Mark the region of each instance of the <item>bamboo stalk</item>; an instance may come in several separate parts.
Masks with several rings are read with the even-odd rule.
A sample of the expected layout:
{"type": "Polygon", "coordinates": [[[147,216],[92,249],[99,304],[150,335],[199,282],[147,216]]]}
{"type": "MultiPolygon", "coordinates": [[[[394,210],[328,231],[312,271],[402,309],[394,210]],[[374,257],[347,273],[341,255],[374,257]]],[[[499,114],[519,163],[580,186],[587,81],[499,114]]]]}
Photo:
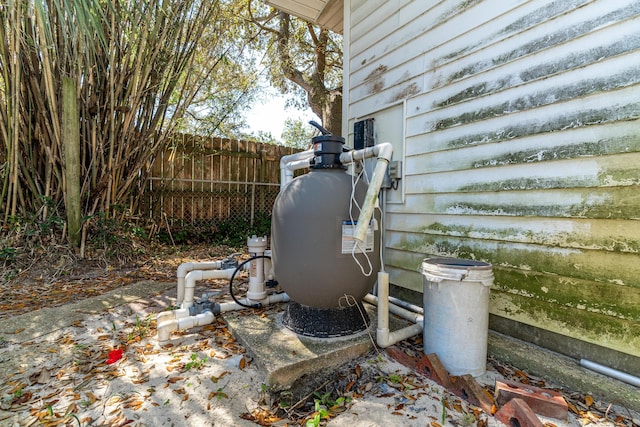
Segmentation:
{"type": "Polygon", "coordinates": [[[68,77],[62,77],[63,92],[63,122],[65,157],[65,171],[66,183],[65,196],[68,230],[68,237],[71,244],[76,247],[79,247],[81,242],[81,228],[82,226],[80,182],[80,140],[79,119],[75,79],[68,77]]]}

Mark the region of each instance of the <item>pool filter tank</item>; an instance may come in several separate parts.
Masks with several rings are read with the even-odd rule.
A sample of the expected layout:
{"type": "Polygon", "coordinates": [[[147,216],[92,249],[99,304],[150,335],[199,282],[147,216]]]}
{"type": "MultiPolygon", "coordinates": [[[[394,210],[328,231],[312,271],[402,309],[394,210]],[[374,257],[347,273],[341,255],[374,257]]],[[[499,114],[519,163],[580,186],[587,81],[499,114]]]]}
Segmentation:
{"type": "Polygon", "coordinates": [[[354,185],[354,177],[346,173],[346,167],[341,164],[339,158],[344,149],[344,138],[328,134],[313,137],[314,156],[308,173],[294,179],[281,190],[274,203],[272,219],[272,257],[274,276],[292,300],[282,318],[285,325],[299,334],[319,337],[340,336],[352,334],[365,329],[361,300],[372,288],[380,265],[379,228],[375,215],[368,228],[366,242],[356,245],[351,236],[368,186],[360,180],[354,185]]]}

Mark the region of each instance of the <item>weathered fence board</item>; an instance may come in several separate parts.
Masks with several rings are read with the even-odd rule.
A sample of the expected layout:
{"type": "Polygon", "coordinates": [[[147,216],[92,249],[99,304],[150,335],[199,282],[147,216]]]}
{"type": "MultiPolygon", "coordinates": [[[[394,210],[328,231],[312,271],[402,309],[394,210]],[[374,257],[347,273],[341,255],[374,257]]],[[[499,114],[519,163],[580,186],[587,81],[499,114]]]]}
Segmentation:
{"type": "Polygon", "coordinates": [[[215,227],[216,223],[228,220],[253,224],[257,217],[270,214],[274,198],[279,189],[279,160],[283,157],[299,150],[290,147],[246,141],[200,137],[189,135],[177,135],[155,161],[145,189],[144,201],[140,210],[144,217],[159,223],[165,220],[177,224],[215,227]]]}

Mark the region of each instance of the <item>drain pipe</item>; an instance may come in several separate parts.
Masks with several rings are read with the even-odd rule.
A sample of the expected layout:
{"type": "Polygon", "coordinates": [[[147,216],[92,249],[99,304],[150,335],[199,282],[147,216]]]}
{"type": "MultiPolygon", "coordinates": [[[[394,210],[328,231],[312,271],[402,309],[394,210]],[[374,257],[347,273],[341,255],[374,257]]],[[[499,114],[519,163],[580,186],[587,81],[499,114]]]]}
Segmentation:
{"type": "Polygon", "coordinates": [[[370,303],[377,304],[378,308],[377,313],[378,318],[377,323],[376,340],[378,345],[384,349],[398,342],[419,334],[423,331],[423,315],[410,311],[389,303],[389,274],[381,270],[378,274],[378,297],[369,294],[363,299],[370,303]],[[389,330],[389,312],[396,314],[414,323],[413,324],[393,332],[389,330]]]}
{"type": "Polygon", "coordinates": [[[615,369],[586,359],[581,359],[579,364],[583,367],[618,380],[634,386],[640,388],[640,378],[636,376],[615,369]]]}
{"type": "Polygon", "coordinates": [[[307,168],[310,166],[309,162],[314,156],[314,149],[312,148],[307,150],[282,157],[280,160],[280,189],[284,188],[287,184],[293,180],[295,170],[307,168]]]}
{"type": "Polygon", "coordinates": [[[369,226],[373,213],[378,195],[385,177],[386,170],[393,152],[393,148],[391,143],[386,142],[360,150],[345,152],[340,155],[340,162],[345,165],[354,161],[368,158],[377,157],[377,161],[371,178],[353,235],[355,239],[361,243],[364,243],[369,226]]]}

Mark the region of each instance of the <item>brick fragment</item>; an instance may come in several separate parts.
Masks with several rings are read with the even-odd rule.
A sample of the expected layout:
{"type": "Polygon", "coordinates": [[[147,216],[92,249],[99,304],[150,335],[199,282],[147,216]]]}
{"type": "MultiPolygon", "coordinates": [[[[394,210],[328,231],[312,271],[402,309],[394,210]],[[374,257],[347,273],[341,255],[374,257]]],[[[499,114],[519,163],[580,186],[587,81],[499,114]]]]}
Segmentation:
{"type": "Polygon", "coordinates": [[[507,426],[532,427],[543,427],[544,425],[524,400],[517,398],[513,398],[506,403],[495,415],[495,417],[507,426]]]}
{"type": "Polygon", "coordinates": [[[501,405],[515,398],[522,399],[536,414],[558,419],[566,419],[568,412],[568,406],[562,394],[555,391],[506,380],[496,380],[495,393],[495,400],[497,405],[501,405]]]}
{"type": "Polygon", "coordinates": [[[429,354],[428,355],[422,354],[416,357],[412,357],[408,355],[400,348],[393,346],[386,349],[387,353],[395,360],[413,370],[425,376],[440,385],[448,389],[452,389],[452,384],[449,376],[446,370],[435,353],[429,354]]]}
{"type": "Polygon", "coordinates": [[[494,400],[490,393],[486,390],[477,382],[473,376],[467,374],[465,375],[451,378],[453,386],[448,390],[451,392],[467,401],[473,405],[479,407],[487,413],[492,415],[495,411],[494,400]]]}

